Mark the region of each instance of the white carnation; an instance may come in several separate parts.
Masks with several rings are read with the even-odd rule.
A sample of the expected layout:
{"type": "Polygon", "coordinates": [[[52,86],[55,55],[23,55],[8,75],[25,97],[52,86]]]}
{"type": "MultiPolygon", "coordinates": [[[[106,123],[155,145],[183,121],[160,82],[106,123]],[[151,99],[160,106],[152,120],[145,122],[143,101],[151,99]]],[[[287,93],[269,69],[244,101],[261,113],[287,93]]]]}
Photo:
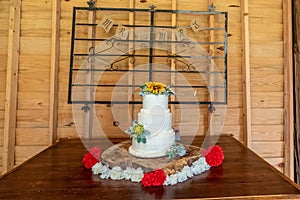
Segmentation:
{"type": "Polygon", "coordinates": [[[123,171],[121,168],[122,167],[117,166],[115,167],[114,167],[111,169],[109,175],[110,173],[110,178],[114,180],[119,180],[124,178],[123,171]]]}
{"type": "Polygon", "coordinates": [[[168,176],[166,176],[166,180],[164,181],[163,185],[166,186],[170,185],[170,177],[168,176]]]}
{"type": "Polygon", "coordinates": [[[103,166],[104,165],[100,162],[96,163],[94,166],[93,164],[92,171],[95,176],[96,175],[101,173],[103,166]]]}
{"type": "Polygon", "coordinates": [[[134,168],[128,167],[127,166],[126,171],[125,169],[123,173],[125,180],[130,180],[131,179],[131,175],[133,172],[134,168]]]}
{"type": "Polygon", "coordinates": [[[210,167],[206,162],[205,158],[204,157],[200,157],[197,161],[193,162],[192,166],[192,170],[195,175],[200,174],[205,171],[209,169],[210,167]]]}
{"type": "Polygon", "coordinates": [[[144,175],[144,173],[142,169],[142,168],[135,169],[133,168],[127,167],[125,171],[124,169],[123,175],[126,180],[130,180],[131,178],[131,181],[136,182],[140,182],[142,179],[144,175]]]}
{"type": "Polygon", "coordinates": [[[176,173],[176,174],[178,181],[178,182],[182,182],[186,181],[188,177],[187,177],[185,173],[179,172],[176,173]]]}
{"type": "Polygon", "coordinates": [[[193,172],[191,167],[189,166],[184,166],[184,167],[181,172],[181,173],[185,174],[188,178],[192,178],[193,176],[193,172]]]}
{"type": "Polygon", "coordinates": [[[174,185],[178,183],[178,179],[176,174],[173,174],[169,176],[169,181],[171,185],[174,185]]]}
{"type": "Polygon", "coordinates": [[[101,175],[100,176],[101,179],[108,179],[110,176],[110,170],[108,166],[107,165],[103,165],[103,166],[100,171],[101,175]]]}

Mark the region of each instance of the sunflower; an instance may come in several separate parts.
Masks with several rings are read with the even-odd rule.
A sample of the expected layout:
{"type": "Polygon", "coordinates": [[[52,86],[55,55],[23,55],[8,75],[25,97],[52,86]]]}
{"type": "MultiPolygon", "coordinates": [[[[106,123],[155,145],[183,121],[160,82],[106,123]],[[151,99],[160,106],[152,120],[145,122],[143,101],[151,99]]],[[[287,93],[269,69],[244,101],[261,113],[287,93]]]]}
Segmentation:
{"type": "Polygon", "coordinates": [[[145,130],[144,129],[143,125],[139,124],[136,124],[134,128],[133,126],[134,132],[134,134],[139,135],[143,134],[145,130]]]}
{"type": "Polygon", "coordinates": [[[166,86],[163,84],[159,82],[149,82],[147,83],[146,84],[146,91],[148,91],[154,94],[162,94],[162,93],[165,89],[166,86]]]}

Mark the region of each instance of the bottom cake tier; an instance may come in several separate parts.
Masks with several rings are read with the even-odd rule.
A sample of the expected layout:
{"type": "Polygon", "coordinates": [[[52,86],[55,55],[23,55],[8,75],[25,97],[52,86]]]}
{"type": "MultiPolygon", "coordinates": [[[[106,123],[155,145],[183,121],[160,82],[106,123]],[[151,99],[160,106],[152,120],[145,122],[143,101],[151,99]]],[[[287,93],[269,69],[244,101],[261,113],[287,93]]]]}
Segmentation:
{"type": "Polygon", "coordinates": [[[151,136],[151,135],[147,137],[147,142],[145,143],[142,142],[138,143],[136,139],[132,139],[132,145],[130,146],[128,150],[130,154],[137,157],[146,158],[154,158],[166,156],[166,151],[174,144],[175,140],[175,132],[171,129],[170,131],[166,132],[153,136],[151,136]]]}

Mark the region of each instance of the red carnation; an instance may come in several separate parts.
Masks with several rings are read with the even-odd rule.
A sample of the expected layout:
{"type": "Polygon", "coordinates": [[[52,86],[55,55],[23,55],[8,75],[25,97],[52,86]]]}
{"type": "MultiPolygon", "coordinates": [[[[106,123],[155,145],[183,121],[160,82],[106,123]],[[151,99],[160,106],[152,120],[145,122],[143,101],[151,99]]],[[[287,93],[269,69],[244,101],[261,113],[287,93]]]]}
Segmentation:
{"type": "Polygon", "coordinates": [[[101,151],[100,148],[96,147],[92,147],[94,148],[91,148],[89,152],[97,159],[100,160],[101,151]]]}
{"type": "Polygon", "coordinates": [[[142,185],[146,187],[153,186],[162,186],[166,179],[166,175],[164,171],[161,169],[157,169],[157,170],[150,172],[145,173],[143,178],[142,179],[142,185]]]}
{"type": "Polygon", "coordinates": [[[217,145],[213,146],[211,146],[207,149],[209,150],[203,150],[202,153],[205,157],[207,164],[208,164],[212,167],[214,166],[218,166],[222,164],[224,159],[224,156],[223,151],[221,147],[217,145]]]}
{"type": "Polygon", "coordinates": [[[91,151],[85,154],[83,160],[82,158],[82,163],[83,163],[85,168],[90,169],[91,169],[93,165],[94,165],[98,162],[100,161],[101,150],[97,147],[94,147],[90,150],[91,151]]]}

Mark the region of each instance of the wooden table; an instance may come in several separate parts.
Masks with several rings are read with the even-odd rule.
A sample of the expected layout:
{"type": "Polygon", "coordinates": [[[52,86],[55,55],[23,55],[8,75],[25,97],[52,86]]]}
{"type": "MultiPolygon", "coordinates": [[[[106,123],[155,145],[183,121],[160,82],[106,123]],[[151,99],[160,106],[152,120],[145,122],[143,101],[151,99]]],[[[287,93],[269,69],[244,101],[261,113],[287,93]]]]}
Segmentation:
{"type": "MultiPolygon", "coordinates": [[[[201,198],[224,199],[284,199],[288,198],[293,199],[300,199],[300,190],[296,185],[283,176],[275,169],[251,151],[246,148],[232,137],[219,137],[218,144],[223,148],[225,157],[223,165],[212,169],[185,182],[173,186],[145,188],[141,184],[123,180],[102,180],[97,176],[92,175],[90,170],[85,170],[82,165],[81,160],[83,156],[87,151],[80,140],[64,140],[36,156],[13,172],[0,179],[0,199],[115,199],[194,199],[201,198]]],[[[91,146],[97,144],[104,150],[112,144],[104,140],[94,140],[87,143],[91,146]]],[[[201,142],[203,138],[195,138],[192,144],[200,146],[201,142]]],[[[122,140],[114,140],[115,144],[122,140]]]]}

